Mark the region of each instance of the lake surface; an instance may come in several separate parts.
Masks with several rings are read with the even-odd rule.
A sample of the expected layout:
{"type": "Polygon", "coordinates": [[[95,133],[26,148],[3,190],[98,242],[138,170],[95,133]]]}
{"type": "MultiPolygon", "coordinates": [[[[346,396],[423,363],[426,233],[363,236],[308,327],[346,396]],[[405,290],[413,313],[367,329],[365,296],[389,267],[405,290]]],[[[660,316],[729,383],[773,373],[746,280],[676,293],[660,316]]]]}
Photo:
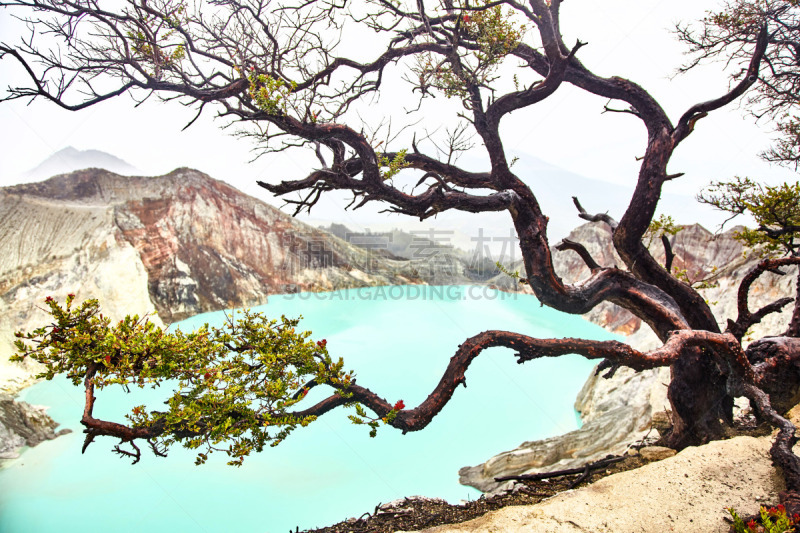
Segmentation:
{"type": "MultiPolygon", "coordinates": [[[[511,350],[493,347],[476,359],[466,373],[468,388],[459,387],[451,401],[425,430],[405,435],[384,425],[372,440],[365,426],[353,426],[345,417],[354,411],[340,409],[293,433],[283,444],[247,458],[242,468],[228,467],[225,454],[213,453],[204,466],[194,466],[194,453],[175,446],[167,459],[145,453],[137,466],[109,451],[118,442],[101,437],[81,456],[83,391],[62,378],[24,390],[24,401],[51,406],[50,415],[74,433],[27,450],[0,470],[0,532],[272,532],[319,527],[374,510],[377,504],[412,495],[439,497],[455,502],[480,497],[479,491],[458,484],[458,468],[479,463],[526,440],[540,439],[573,430],[578,426],[573,401],[595,363],[574,355],[518,365],[511,350]]],[[[392,402],[402,399],[411,409],[431,392],[461,341],[486,329],[505,329],[543,338],[571,336],[600,339],[614,338],[610,333],[584,320],[543,307],[531,296],[502,293],[481,287],[408,287],[355,289],[330,293],[273,296],[258,310],[274,317],[304,315],[299,327],[314,331],[313,339],[327,339],[330,355],[344,358],[346,368],[355,369],[358,382],[392,402]]],[[[164,392],[135,389],[129,394],[110,388],[99,392],[95,415],[119,421],[133,405],[161,402],[164,392]]],[[[199,315],[175,325],[185,331],[223,319],[222,312],[199,315]]],[[[312,402],[326,394],[322,386],[310,392],[306,401],[312,402]]]]}

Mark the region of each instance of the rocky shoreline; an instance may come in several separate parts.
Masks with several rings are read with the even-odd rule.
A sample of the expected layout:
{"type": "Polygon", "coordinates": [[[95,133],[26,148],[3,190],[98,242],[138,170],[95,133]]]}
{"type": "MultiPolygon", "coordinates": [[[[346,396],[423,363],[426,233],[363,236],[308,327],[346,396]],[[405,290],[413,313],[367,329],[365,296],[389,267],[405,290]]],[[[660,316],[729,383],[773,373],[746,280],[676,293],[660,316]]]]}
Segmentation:
{"type": "Polygon", "coordinates": [[[50,440],[71,432],[70,428],[56,431],[59,424],[46,414],[47,407],[41,406],[34,406],[22,401],[17,401],[10,395],[0,393],[0,459],[11,459],[19,457],[19,449],[26,446],[33,447],[46,440],[50,440]]]}
{"type": "Polygon", "coordinates": [[[773,506],[777,503],[778,495],[785,488],[782,477],[772,463],[769,452],[771,437],[740,436],[727,440],[717,441],[701,446],[687,448],[674,456],[647,464],[636,469],[610,475],[581,488],[562,492],[537,504],[504,507],[472,520],[424,529],[422,533],[480,533],[484,532],[533,533],[589,533],[606,532],[625,533],[678,531],[712,533],[728,533],[730,529],[726,507],[732,507],[744,514],[757,513],[759,505],[773,506]]]}
{"type": "Polygon", "coordinates": [[[664,409],[669,369],[660,369],[638,373],[628,369],[620,369],[612,380],[593,375],[588,379],[576,401],[576,409],[582,413],[583,424],[579,429],[551,438],[523,443],[513,450],[501,453],[478,465],[459,469],[459,482],[487,493],[497,493],[512,489],[515,481],[495,482],[495,477],[554,471],[580,467],[599,460],[610,454],[621,455],[630,449],[630,445],[650,436],[654,441],[658,431],[651,431],[653,414],[664,409]]]}

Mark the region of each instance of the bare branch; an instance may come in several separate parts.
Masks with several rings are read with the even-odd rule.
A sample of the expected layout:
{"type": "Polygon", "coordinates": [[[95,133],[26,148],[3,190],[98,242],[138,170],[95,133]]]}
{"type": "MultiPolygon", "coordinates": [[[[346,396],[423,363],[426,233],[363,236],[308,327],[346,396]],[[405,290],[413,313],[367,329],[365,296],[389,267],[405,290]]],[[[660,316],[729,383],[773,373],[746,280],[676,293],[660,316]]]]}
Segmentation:
{"type": "Polygon", "coordinates": [[[672,272],[672,267],[673,261],[675,257],[669,238],[666,234],[661,234],[661,241],[664,248],[665,254],[665,263],[664,267],[667,272],[672,272]]]}
{"type": "Polygon", "coordinates": [[[749,66],[741,81],[726,94],[716,99],[696,104],[686,111],[679,120],[672,135],[675,145],[677,145],[691,133],[697,120],[704,117],[710,112],[718,109],[732,102],[744,94],[758,79],[759,68],[767,47],[769,36],[769,30],[766,23],[759,33],[749,66]]]}
{"type": "Polygon", "coordinates": [[[754,313],[750,312],[748,303],[750,287],[766,271],[782,274],[778,269],[783,266],[800,264],[800,258],[790,257],[789,258],[771,259],[762,260],[757,266],[747,273],[740,284],[737,295],[737,305],[738,315],[736,321],[728,320],[728,330],[740,340],[751,326],[757,324],[768,314],[779,311],[794,299],[785,297],[764,307],[754,313]]]}
{"type": "Polygon", "coordinates": [[[575,251],[581,258],[590,270],[600,269],[601,267],[591,256],[586,248],[581,244],[564,238],[555,248],[560,251],[569,250],[575,251]]]}
{"type": "Polygon", "coordinates": [[[575,206],[579,212],[579,217],[590,222],[604,222],[614,231],[618,225],[617,221],[606,213],[602,213],[591,215],[582,207],[577,197],[573,196],[572,198],[575,206]]]}

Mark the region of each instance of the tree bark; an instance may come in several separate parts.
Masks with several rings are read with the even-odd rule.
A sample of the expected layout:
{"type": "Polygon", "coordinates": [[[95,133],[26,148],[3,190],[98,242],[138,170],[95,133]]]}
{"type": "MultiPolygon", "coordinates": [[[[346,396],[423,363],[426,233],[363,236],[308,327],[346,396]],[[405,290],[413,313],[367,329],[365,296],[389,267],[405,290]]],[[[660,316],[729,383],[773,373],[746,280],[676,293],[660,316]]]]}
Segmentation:
{"type": "Polygon", "coordinates": [[[722,436],[726,425],[730,425],[732,421],[734,399],[728,394],[726,385],[727,380],[704,348],[691,348],[685,350],[679,359],[671,367],[672,378],[668,390],[668,397],[671,403],[673,428],[667,438],[668,446],[678,449],[708,442],[722,436]]]}

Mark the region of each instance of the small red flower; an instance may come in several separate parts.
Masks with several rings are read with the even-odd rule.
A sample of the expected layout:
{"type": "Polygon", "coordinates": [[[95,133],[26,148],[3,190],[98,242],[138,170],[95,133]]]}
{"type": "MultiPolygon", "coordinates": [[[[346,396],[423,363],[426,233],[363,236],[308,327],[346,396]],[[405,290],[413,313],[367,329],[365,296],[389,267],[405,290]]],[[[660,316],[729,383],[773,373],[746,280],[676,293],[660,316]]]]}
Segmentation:
{"type": "Polygon", "coordinates": [[[73,299],[75,298],[75,294],[74,293],[70,293],[66,296],[69,296],[67,297],[73,299]]]}
{"type": "Polygon", "coordinates": [[[204,378],[207,380],[211,379],[211,377],[212,377],[210,373],[206,372],[204,375],[204,378]]]}
{"type": "Polygon", "coordinates": [[[304,398],[307,394],[308,394],[309,390],[308,388],[304,388],[302,392],[302,396],[300,396],[304,398]]]}
{"type": "Polygon", "coordinates": [[[779,504],[777,507],[777,509],[778,513],[783,514],[785,514],[785,507],[783,504],[779,504]]]}
{"type": "Polygon", "coordinates": [[[61,331],[61,329],[57,327],[55,327],[52,329],[52,333],[60,333],[61,331]]]}
{"type": "Polygon", "coordinates": [[[394,406],[393,405],[393,410],[398,411],[403,410],[405,407],[403,400],[398,400],[394,406]]]}
{"type": "Polygon", "coordinates": [[[796,513],[795,513],[792,518],[792,521],[795,523],[800,523],[800,514],[796,513]]]}
{"type": "Polygon", "coordinates": [[[752,531],[756,531],[758,527],[755,521],[754,520],[750,520],[747,525],[748,525],[748,528],[752,531]]]}
{"type": "Polygon", "coordinates": [[[327,340],[325,339],[321,339],[323,340],[317,341],[317,343],[318,347],[323,348],[325,348],[327,343],[327,340]]]}
{"type": "Polygon", "coordinates": [[[52,297],[51,296],[47,296],[45,299],[45,302],[48,303],[52,302],[54,301],[52,297]]]}
{"type": "Polygon", "coordinates": [[[111,360],[111,356],[110,355],[106,355],[104,359],[106,363],[106,364],[110,364],[111,360]]]}
{"type": "Polygon", "coordinates": [[[471,18],[468,14],[466,14],[462,16],[462,18],[463,22],[468,23],[470,22],[471,18]]]}

